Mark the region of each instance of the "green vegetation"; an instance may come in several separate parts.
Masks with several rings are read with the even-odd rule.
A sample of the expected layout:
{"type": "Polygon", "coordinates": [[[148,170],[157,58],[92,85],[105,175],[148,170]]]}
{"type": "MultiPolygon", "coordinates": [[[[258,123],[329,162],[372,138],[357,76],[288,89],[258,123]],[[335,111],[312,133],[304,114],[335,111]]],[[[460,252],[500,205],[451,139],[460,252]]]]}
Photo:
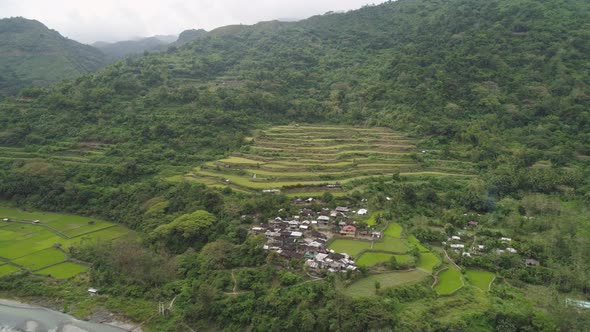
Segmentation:
{"type": "Polygon", "coordinates": [[[386,230],[384,232],[385,235],[388,236],[395,238],[399,238],[401,237],[402,227],[398,224],[394,223],[390,223],[386,230]]]}
{"type": "Polygon", "coordinates": [[[429,251],[429,249],[425,247],[419,242],[415,236],[411,235],[407,237],[407,239],[408,243],[412,245],[418,249],[421,253],[424,253],[429,251]]]}
{"type": "Polygon", "coordinates": [[[417,267],[421,269],[425,270],[431,273],[433,272],[434,268],[441,264],[441,260],[435,254],[428,252],[424,253],[421,253],[420,256],[417,267]]]}
{"type": "MultiPolygon", "coordinates": [[[[438,160],[436,166],[427,166],[428,163],[419,164],[409,156],[410,152],[419,153],[411,140],[383,128],[373,128],[369,130],[357,127],[297,125],[295,126],[276,126],[261,132],[250,145],[245,145],[239,152],[228,158],[206,163],[187,175],[186,178],[209,185],[214,184],[228,186],[237,190],[257,191],[268,189],[280,189],[288,194],[295,193],[302,196],[317,194],[321,190],[338,194],[342,194],[341,186],[355,180],[364,179],[372,176],[381,177],[395,174],[410,177],[417,175],[443,176],[448,175],[470,175],[472,171],[468,163],[461,164],[460,169],[451,161],[438,160]],[[351,132],[355,138],[350,140],[351,132]]],[[[375,224],[375,211],[366,222],[370,225],[375,224]]],[[[399,237],[393,229],[393,237],[399,237]]],[[[423,160],[439,157],[424,157],[423,160]]]]}
{"type": "Polygon", "coordinates": [[[332,241],[328,247],[328,248],[340,253],[346,253],[352,257],[356,257],[362,252],[367,250],[371,248],[371,242],[367,241],[360,240],[342,239],[337,239],[332,241]]]}
{"type": "Polygon", "coordinates": [[[378,222],[377,218],[378,219],[381,219],[382,211],[374,211],[372,212],[371,212],[370,216],[365,222],[368,224],[366,225],[372,226],[376,225],[378,222]]]}
{"type": "Polygon", "coordinates": [[[495,278],[495,274],[486,271],[469,269],[465,272],[469,282],[480,289],[484,291],[488,291],[492,282],[495,278]]]}
{"type": "Polygon", "coordinates": [[[392,288],[419,282],[425,279],[429,275],[423,271],[415,270],[416,271],[400,272],[393,272],[374,275],[364,278],[350,285],[343,290],[344,294],[354,297],[366,297],[375,296],[375,283],[378,282],[382,289],[392,288]]]}
{"type": "Polygon", "coordinates": [[[437,275],[437,280],[436,284],[434,288],[439,294],[444,295],[448,295],[453,293],[462,287],[463,287],[463,278],[460,271],[453,267],[449,267],[437,275]]]}
{"type": "Polygon", "coordinates": [[[392,257],[395,257],[397,263],[403,264],[408,262],[413,257],[408,255],[396,255],[388,253],[376,252],[366,252],[359,256],[359,257],[356,261],[357,265],[361,266],[365,266],[369,267],[377,264],[390,262],[392,257]]]}
{"type": "Polygon", "coordinates": [[[10,261],[11,265],[3,265],[0,273],[6,274],[18,270],[17,266],[23,269],[44,274],[50,274],[59,279],[65,279],[74,275],[76,271],[84,271],[88,269],[77,264],[63,263],[68,259],[66,252],[83,242],[98,240],[108,241],[128,234],[128,229],[97,219],[63,214],[43,212],[29,212],[10,207],[2,206],[0,212],[2,219],[7,218],[11,221],[0,224],[0,258],[10,261]],[[33,224],[32,220],[39,220],[39,224],[33,224]]]}
{"type": "Polygon", "coordinates": [[[73,263],[67,262],[62,263],[34,272],[37,274],[50,276],[54,278],[61,279],[67,279],[87,271],[88,267],[73,263]]]}
{"type": "Polygon", "coordinates": [[[71,79],[90,72],[94,72],[106,65],[106,57],[99,50],[63,37],[58,32],[49,29],[39,22],[22,18],[2,18],[0,22],[0,52],[2,56],[0,60],[0,97],[18,93],[21,88],[36,86],[47,86],[52,83],[56,83],[66,79],[71,79]]]}
{"type": "MultiPolygon", "coordinates": [[[[590,286],[590,225],[590,115],[588,107],[590,2],[579,0],[452,0],[446,1],[400,0],[341,14],[329,13],[298,22],[272,22],[216,29],[183,46],[118,62],[102,71],[42,89],[30,88],[0,103],[0,199],[22,208],[101,217],[137,230],[141,241],[99,241],[124,234],[124,228],[96,223],[75,225],[69,221],[36,225],[13,222],[0,226],[0,256],[8,261],[19,259],[37,269],[36,252],[57,252],[53,244],[60,243],[67,256],[93,264],[85,277],[64,281],[27,272],[11,274],[17,265],[1,265],[0,290],[10,295],[61,300],[85,318],[100,305],[125,314],[154,331],[200,330],[305,331],[590,331],[590,312],[563,306],[566,298],[588,298],[590,286]],[[402,237],[386,236],[379,242],[336,240],[329,246],[356,256],[364,252],[419,257],[417,270],[370,275],[384,266],[330,273],[303,271],[304,260],[264,249],[264,235],[254,236],[249,230],[272,218],[297,216],[304,207],[313,210],[346,206],[382,212],[383,222],[365,226],[364,217],[354,216],[360,232],[381,230],[391,219],[403,227],[402,237]],[[446,250],[449,266],[493,272],[500,280],[487,292],[462,285],[462,274],[453,268],[441,272],[433,290],[428,272],[436,269],[440,243],[460,232],[465,251],[446,250]],[[156,316],[157,303],[175,300],[169,317],[156,316]],[[106,296],[88,300],[86,286],[98,286],[106,296]],[[321,196],[311,204],[295,204],[293,197],[321,196]],[[259,191],[276,187],[282,194],[264,195],[259,191]],[[499,238],[512,237],[509,244],[499,238]]],[[[0,79],[17,88],[20,84],[13,71],[10,63],[0,79]]],[[[63,67],[59,61],[43,70],[63,67]]],[[[9,54],[23,51],[10,46],[9,54]]]]}
{"type": "Polygon", "coordinates": [[[2,264],[4,265],[0,265],[0,276],[5,276],[11,274],[20,270],[19,268],[13,265],[9,264],[2,264]]]}
{"type": "Polygon", "coordinates": [[[53,265],[62,262],[66,260],[66,255],[62,252],[56,249],[50,248],[27,255],[13,260],[12,259],[12,263],[22,266],[32,271],[35,271],[46,266],[53,265]]]}

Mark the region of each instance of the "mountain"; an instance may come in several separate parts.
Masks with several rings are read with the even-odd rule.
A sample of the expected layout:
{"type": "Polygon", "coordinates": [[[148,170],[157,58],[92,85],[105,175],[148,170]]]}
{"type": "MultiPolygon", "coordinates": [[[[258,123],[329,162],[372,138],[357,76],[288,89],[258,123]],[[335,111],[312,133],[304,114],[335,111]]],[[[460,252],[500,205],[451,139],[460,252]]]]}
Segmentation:
{"type": "MultiPolygon", "coordinates": [[[[42,89],[28,89],[0,104],[0,198],[23,207],[102,216],[138,230],[146,253],[121,240],[121,247],[105,247],[91,241],[81,248],[78,257],[94,262],[89,277],[111,300],[115,309],[128,304],[137,321],[148,321],[153,313],[145,310],[147,302],[176,300],[169,316],[151,320],[157,331],[193,330],[414,331],[589,331],[590,313],[562,304],[590,296],[589,226],[590,167],[590,2],[583,0],[399,0],[344,13],[329,13],[296,22],[263,22],[251,26],[233,25],[209,31],[182,45],[120,61],[100,71],[42,89]],[[379,213],[372,221],[385,238],[412,249],[406,256],[380,253],[387,261],[377,276],[364,269],[309,278],[302,258],[281,259],[281,255],[262,250],[265,235],[249,236],[262,220],[291,217],[305,210],[288,195],[246,194],[238,190],[241,180],[262,186],[283,180],[272,178],[278,168],[292,179],[311,173],[321,183],[350,171],[360,176],[341,197],[321,192],[305,209],[318,212],[324,205],[362,207],[379,213]],[[391,154],[418,176],[412,179],[370,153],[398,143],[401,149],[391,154]],[[409,273],[423,273],[426,268],[439,276],[392,289],[409,273]],[[469,169],[463,178],[425,171],[443,165],[469,169]],[[429,261],[414,271],[391,272],[390,266],[429,261]],[[354,150],[352,160],[343,157],[341,147],[362,144],[373,150],[354,150]],[[372,127],[385,127],[399,132],[370,137],[372,127]],[[377,166],[395,169],[387,176],[370,176],[377,166]],[[464,242],[463,250],[445,247],[444,240],[464,242]],[[174,274],[164,268],[163,262],[178,263],[174,274]],[[297,157],[311,154],[310,149],[322,150],[312,160],[297,157]],[[328,167],[338,169],[326,174],[321,158],[326,155],[328,167]],[[357,287],[359,298],[342,294],[357,287]],[[408,152],[408,142],[419,151],[408,152]]],[[[4,288],[40,293],[39,276],[3,278],[4,288]]],[[[52,279],[49,295],[54,299],[61,290],[52,279]]],[[[353,241],[356,248],[372,248],[369,242],[353,241]]],[[[369,224],[355,217],[359,229],[369,224]]]]}
{"type": "Polygon", "coordinates": [[[91,45],[99,49],[105,54],[113,59],[117,59],[132,55],[136,55],[141,54],[145,51],[159,51],[175,41],[178,37],[169,35],[171,36],[154,36],[135,40],[121,41],[113,43],[97,42],[91,45]]]}
{"type": "Polygon", "coordinates": [[[0,96],[14,94],[24,87],[35,86],[47,86],[65,79],[71,79],[87,73],[95,72],[106,65],[106,58],[101,52],[94,48],[63,37],[58,32],[49,29],[40,22],[19,17],[0,19],[0,96]]]}
{"type": "Polygon", "coordinates": [[[181,33],[176,41],[176,44],[183,44],[187,42],[195,40],[200,37],[205,35],[207,33],[205,30],[201,29],[195,30],[197,29],[189,29],[191,30],[186,30],[182,32],[181,33]]]}
{"type": "MultiPolygon", "coordinates": [[[[56,127],[66,127],[57,135],[80,139],[99,137],[104,140],[133,142],[139,139],[133,132],[144,126],[154,126],[156,122],[113,122],[120,117],[145,117],[165,111],[164,117],[182,115],[187,122],[169,123],[172,139],[189,133],[189,117],[206,116],[214,109],[227,113],[234,112],[267,122],[302,121],[323,121],[390,126],[442,141],[459,140],[473,143],[472,148],[488,155],[495,155],[492,145],[504,140],[525,144],[535,159],[546,158],[574,161],[567,154],[586,154],[587,138],[581,135],[588,130],[587,111],[580,105],[587,100],[588,83],[587,26],[577,23],[588,18],[588,5],[582,1],[488,1],[456,0],[445,2],[403,0],[341,14],[328,14],[293,23],[265,22],[251,26],[237,25],[216,29],[193,41],[168,52],[150,55],[112,66],[93,76],[49,90],[34,102],[61,120],[56,127]],[[109,126],[97,125],[96,118],[99,109],[109,126]],[[560,129],[544,132],[539,140],[539,133],[548,123],[560,129]],[[79,107],[84,109],[84,117],[93,121],[81,122],[79,107]],[[120,133],[112,137],[111,130],[121,128],[120,133]],[[144,106],[128,109],[128,103],[144,106]],[[198,110],[187,114],[186,107],[198,110]]],[[[207,130],[219,133],[216,125],[207,130]]],[[[174,146],[175,152],[188,146],[174,146]]],[[[29,125],[37,126],[35,119],[29,125]]]]}

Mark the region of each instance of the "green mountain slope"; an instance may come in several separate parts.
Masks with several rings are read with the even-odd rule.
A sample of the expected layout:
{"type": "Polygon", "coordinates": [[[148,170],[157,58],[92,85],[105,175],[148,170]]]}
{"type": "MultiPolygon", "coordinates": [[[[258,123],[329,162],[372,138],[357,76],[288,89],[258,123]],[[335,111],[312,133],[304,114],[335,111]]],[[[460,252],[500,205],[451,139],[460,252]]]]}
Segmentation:
{"type": "Polygon", "coordinates": [[[117,59],[132,55],[136,55],[141,54],[145,51],[159,51],[166,48],[166,46],[176,41],[176,36],[152,36],[154,37],[143,38],[136,40],[121,41],[112,43],[98,42],[93,44],[93,46],[99,49],[105,54],[113,59],[117,59]]]}
{"type": "MultiPolygon", "coordinates": [[[[206,36],[166,53],[149,55],[114,65],[99,73],[49,90],[33,102],[29,113],[4,119],[3,128],[15,128],[15,123],[26,122],[32,131],[17,138],[6,132],[4,142],[25,141],[28,134],[52,140],[101,140],[114,143],[156,141],[175,151],[190,150],[193,145],[172,143],[188,136],[196,142],[212,140],[224,148],[236,145],[218,137],[230,136],[234,143],[235,133],[252,127],[252,122],[321,121],[388,126],[425,136],[439,137],[439,141],[459,140],[479,150],[481,159],[495,155],[492,146],[509,141],[527,145],[535,159],[551,158],[563,163],[577,153],[587,154],[590,114],[583,104],[588,102],[588,31],[589,5],[583,1],[486,1],[458,0],[439,2],[405,0],[371,7],[347,13],[320,16],[296,23],[265,22],[252,26],[229,26],[209,32],[206,36]],[[166,127],[166,137],[152,134],[157,126],[166,127]],[[208,127],[194,136],[193,123],[208,127]],[[52,116],[42,122],[37,121],[40,113],[52,116]],[[231,118],[250,119],[235,125],[231,118]]],[[[16,110],[24,106],[15,104],[9,107],[16,110]]]]}
{"type": "Polygon", "coordinates": [[[35,86],[47,86],[65,79],[71,79],[86,73],[95,72],[106,64],[105,57],[101,52],[94,48],[63,37],[57,32],[49,29],[38,21],[21,18],[0,19],[0,96],[14,94],[24,87],[35,86]]]}
{"type": "MultiPolygon", "coordinates": [[[[590,94],[590,2],[582,0],[400,0],[341,14],[328,14],[297,22],[262,22],[253,26],[231,25],[200,35],[197,39],[161,52],[124,59],[98,72],[42,89],[29,89],[0,103],[0,198],[21,207],[101,216],[138,230],[147,249],[126,240],[114,246],[88,242],[74,257],[94,263],[88,278],[110,301],[98,300],[97,306],[110,305],[157,331],[195,330],[413,331],[589,331],[590,312],[562,304],[590,297],[590,264],[587,253],[590,243],[590,94]],[[284,259],[261,249],[264,239],[248,233],[265,220],[303,214],[303,207],[284,194],[266,195],[258,192],[269,184],[281,186],[296,196],[311,191],[297,184],[320,185],[347,177],[348,181],[328,192],[318,188],[309,207],[313,211],[335,206],[368,207],[371,216],[365,221],[386,231],[384,241],[375,243],[375,249],[385,248],[389,226],[410,248],[413,262],[437,277],[389,290],[405,276],[424,278],[426,271],[384,273],[366,278],[366,271],[330,274],[311,280],[300,259],[284,259]],[[153,304],[175,302],[169,316],[154,316],[153,304]],[[458,236],[469,255],[440,243],[458,236]],[[410,180],[403,166],[416,175],[410,180]]],[[[31,296],[31,289],[76,304],[72,288],[56,289],[55,283],[22,275],[2,280],[5,289],[31,296]]],[[[368,249],[370,242],[344,241],[341,248],[368,249]]],[[[401,266],[401,257],[378,269],[401,266]]],[[[89,303],[84,287],[79,287],[83,303],[89,303]]]]}

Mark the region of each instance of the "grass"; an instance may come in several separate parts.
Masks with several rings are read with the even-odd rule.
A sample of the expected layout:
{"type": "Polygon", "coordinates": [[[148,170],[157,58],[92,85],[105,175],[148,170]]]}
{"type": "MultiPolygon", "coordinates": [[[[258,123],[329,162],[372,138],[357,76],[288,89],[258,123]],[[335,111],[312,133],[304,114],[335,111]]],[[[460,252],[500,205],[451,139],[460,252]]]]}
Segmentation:
{"type": "Polygon", "coordinates": [[[370,267],[381,263],[385,263],[391,261],[391,257],[395,257],[398,263],[406,263],[413,257],[409,255],[397,255],[388,253],[376,252],[364,252],[356,261],[357,265],[370,267]]]}
{"type": "Polygon", "coordinates": [[[337,239],[329,244],[328,248],[333,250],[339,253],[346,253],[351,256],[355,257],[364,251],[371,248],[370,242],[366,241],[359,240],[343,239],[337,239]]]}
{"type": "Polygon", "coordinates": [[[67,254],[53,247],[58,242],[62,247],[66,252],[69,247],[77,245],[82,241],[94,239],[109,240],[130,234],[128,230],[120,226],[98,219],[65,214],[40,212],[30,212],[0,205],[0,217],[23,221],[0,222],[0,257],[14,264],[0,266],[0,276],[18,270],[18,265],[32,271],[40,270],[48,267],[49,273],[58,278],[69,278],[75,272],[83,269],[67,264],[58,264],[67,260],[67,254]],[[58,268],[54,269],[48,266],[57,264],[63,268],[63,272],[58,268]],[[30,220],[41,220],[41,224],[30,224],[30,220]]]}
{"type": "Polygon", "coordinates": [[[466,273],[468,280],[471,284],[484,291],[488,291],[491,284],[495,277],[495,274],[486,271],[469,269],[466,273]]]}
{"type": "Polygon", "coordinates": [[[401,239],[386,236],[379,242],[375,241],[371,249],[371,241],[347,239],[337,239],[330,243],[328,248],[340,253],[346,253],[353,257],[357,257],[362,251],[373,249],[379,251],[384,251],[392,253],[402,254],[408,252],[408,247],[405,241],[401,239]]]}
{"type": "Polygon", "coordinates": [[[375,242],[373,248],[375,250],[383,251],[387,251],[395,253],[406,253],[409,249],[405,240],[400,239],[387,236],[385,236],[381,242],[375,242]]]}
{"type": "Polygon", "coordinates": [[[423,246],[415,236],[411,235],[407,237],[407,241],[412,245],[416,247],[420,252],[429,252],[429,249],[423,246]]]}
{"type": "Polygon", "coordinates": [[[392,288],[400,286],[419,282],[425,279],[429,274],[419,270],[413,270],[415,271],[401,272],[395,272],[372,275],[355,282],[342,290],[343,293],[354,298],[375,296],[375,282],[380,282],[381,289],[392,288]]]}
{"type": "Polygon", "coordinates": [[[417,267],[429,272],[430,273],[432,273],[434,268],[439,265],[440,265],[441,261],[435,254],[431,253],[421,253],[419,261],[417,267]]]}
{"type": "Polygon", "coordinates": [[[36,274],[45,275],[53,277],[57,279],[68,279],[74,276],[87,271],[88,267],[81,265],[69,262],[65,262],[60,264],[59,264],[37,271],[36,270],[36,274]]]}
{"type": "Polygon", "coordinates": [[[444,295],[449,295],[453,293],[462,287],[463,287],[463,282],[461,272],[454,268],[450,267],[443,271],[438,274],[438,281],[434,288],[439,294],[444,295]]]}
{"type": "Polygon", "coordinates": [[[401,238],[402,228],[399,224],[395,223],[390,223],[390,224],[387,228],[384,233],[387,237],[388,236],[396,238],[401,238]]]}
{"type": "Polygon", "coordinates": [[[30,254],[12,261],[15,264],[21,265],[30,270],[33,271],[61,262],[65,261],[67,258],[65,254],[61,251],[57,249],[50,248],[30,254]]]}
{"type": "Polygon", "coordinates": [[[377,221],[376,220],[377,216],[381,214],[383,212],[379,210],[380,211],[375,211],[371,213],[369,218],[366,221],[367,225],[372,226],[376,225],[377,221]]]}
{"type": "Polygon", "coordinates": [[[20,270],[19,268],[13,265],[9,264],[5,264],[0,266],[0,277],[5,276],[11,274],[20,270]]]}
{"type": "Polygon", "coordinates": [[[0,207],[0,218],[6,218],[6,217],[17,220],[24,220],[29,221],[36,220],[40,220],[42,224],[58,231],[63,232],[69,236],[74,237],[94,230],[111,226],[113,224],[99,219],[72,215],[47,212],[35,212],[23,211],[15,208],[7,207],[0,207]],[[89,225],[90,221],[94,223],[94,225],[89,225]]]}

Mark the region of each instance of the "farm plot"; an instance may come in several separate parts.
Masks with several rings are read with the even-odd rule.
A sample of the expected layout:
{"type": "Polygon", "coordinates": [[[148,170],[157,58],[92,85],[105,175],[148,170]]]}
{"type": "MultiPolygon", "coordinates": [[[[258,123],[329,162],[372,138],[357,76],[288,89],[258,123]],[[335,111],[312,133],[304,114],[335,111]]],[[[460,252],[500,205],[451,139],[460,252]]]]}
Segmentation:
{"type": "Polygon", "coordinates": [[[358,281],[343,289],[343,293],[352,297],[369,297],[375,295],[375,284],[379,283],[381,289],[391,288],[420,282],[426,278],[429,274],[419,270],[412,271],[394,272],[374,275],[369,276],[358,281]]]}
{"type": "Polygon", "coordinates": [[[237,153],[223,159],[207,163],[185,175],[185,179],[215,186],[227,186],[244,191],[253,192],[260,192],[265,189],[279,189],[287,194],[297,193],[303,196],[316,196],[326,191],[335,192],[342,192],[341,186],[355,180],[399,174],[406,177],[445,176],[449,175],[465,177],[475,174],[471,163],[442,160],[436,151],[423,152],[415,146],[414,140],[383,128],[360,128],[341,126],[277,126],[261,132],[237,153]],[[421,158],[415,158],[418,153],[421,158]]]}
{"type": "Polygon", "coordinates": [[[0,266],[0,277],[11,274],[20,270],[19,268],[13,265],[9,264],[5,264],[0,266]]]}
{"type": "Polygon", "coordinates": [[[347,239],[335,239],[328,247],[328,248],[340,253],[346,253],[353,257],[357,257],[361,252],[371,250],[386,252],[393,254],[404,254],[409,250],[405,240],[386,236],[380,241],[374,241],[372,247],[370,241],[347,239]]]}
{"type": "Polygon", "coordinates": [[[9,222],[0,222],[0,257],[11,263],[0,266],[0,276],[7,275],[20,269],[24,269],[41,274],[51,275],[58,279],[67,278],[86,270],[86,267],[67,262],[68,258],[66,254],[67,248],[83,241],[95,239],[110,240],[129,234],[128,230],[120,226],[98,219],[53,213],[35,212],[29,212],[7,207],[0,207],[0,217],[9,219],[9,222]],[[41,220],[38,224],[32,223],[32,220],[41,220]]]}
{"type": "Polygon", "coordinates": [[[495,278],[495,274],[487,271],[470,269],[466,271],[467,278],[470,283],[480,289],[484,291],[488,291],[491,284],[495,278]]]}
{"type": "Polygon", "coordinates": [[[394,223],[390,223],[390,224],[384,232],[385,235],[388,236],[395,238],[399,238],[401,237],[402,227],[398,224],[394,223]]]}
{"type": "Polygon", "coordinates": [[[434,268],[439,265],[440,265],[441,261],[435,254],[428,252],[424,252],[426,253],[421,253],[420,256],[418,263],[418,268],[422,269],[429,272],[430,273],[432,273],[434,268]]]}
{"type": "Polygon", "coordinates": [[[437,283],[434,288],[439,294],[444,295],[448,295],[453,293],[459,289],[463,287],[464,283],[463,284],[463,279],[461,273],[456,269],[451,267],[443,271],[438,274],[438,279],[437,283]]]}
{"type": "Polygon", "coordinates": [[[53,248],[49,248],[41,251],[30,254],[12,261],[13,263],[24,267],[32,271],[34,271],[44,267],[59,263],[65,261],[67,257],[62,251],[53,248]]]}
{"type": "Polygon", "coordinates": [[[72,277],[88,270],[88,267],[81,265],[73,263],[68,262],[64,262],[35,272],[36,274],[45,275],[53,277],[57,279],[68,279],[72,277]]]}
{"type": "Polygon", "coordinates": [[[356,257],[358,255],[362,252],[371,248],[371,243],[367,241],[346,239],[336,239],[329,245],[329,249],[331,249],[339,253],[346,253],[352,257],[356,257]]]}
{"type": "Polygon", "coordinates": [[[429,252],[429,249],[423,246],[415,236],[411,235],[407,237],[408,243],[414,246],[421,252],[429,252]]]}
{"type": "Polygon", "coordinates": [[[411,260],[413,256],[407,255],[397,255],[388,253],[378,252],[365,252],[356,261],[357,265],[370,267],[381,263],[385,263],[390,262],[392,257],[394,257],[398,263],[405,263],[411,260]]]}

